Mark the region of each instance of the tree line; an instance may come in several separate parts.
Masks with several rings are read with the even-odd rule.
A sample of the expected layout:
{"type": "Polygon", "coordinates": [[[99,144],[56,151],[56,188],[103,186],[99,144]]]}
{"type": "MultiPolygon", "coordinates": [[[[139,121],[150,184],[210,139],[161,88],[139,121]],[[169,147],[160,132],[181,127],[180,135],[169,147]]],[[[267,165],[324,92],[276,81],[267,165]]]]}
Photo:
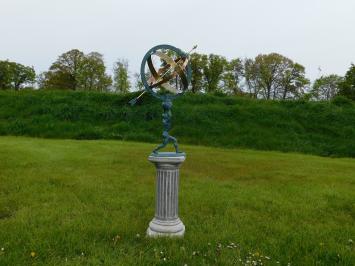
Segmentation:
{"type": "MultiPolygon", "coordinates": [[[[351,99],[355,100],[355,64],[351,65],[344,77],[334,74],[322,76],[311,83],[305,73],[305,67],[282,55],[276,53],[260,54],[254,58],[236,59],[229,60],[223,56],[212,54],[205,54],[193,53],[190,59],[192,70],[192,78],[190,87],[191,93],[219,93],[245,96],[262,99],[300,99],[329,100],[338,95],[342,95],[351,99]]],[[[138,91],[143,88],[139,74],[135,72],[131,77],[128,68],[128,60],[120,59],[114,63],[112,76],[107,74],[103,55],[97,52],[93,52],[86,54],[79,50],[74,49],[60,55],[47,71],[36,75],[34,68],[8,61],[0,61],[0,89],[12,89],[17,90],[35,86],[40,89],[55,89],[78,90],[126,93],[133,89],[138,91]]]]}

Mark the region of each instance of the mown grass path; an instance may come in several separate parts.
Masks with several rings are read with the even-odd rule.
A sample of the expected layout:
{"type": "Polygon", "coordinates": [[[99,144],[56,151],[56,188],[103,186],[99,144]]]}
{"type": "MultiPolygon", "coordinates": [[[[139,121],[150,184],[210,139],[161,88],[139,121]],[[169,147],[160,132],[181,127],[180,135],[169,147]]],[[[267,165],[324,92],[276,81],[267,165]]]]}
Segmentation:
{"type": "Polygon", "coordinates": [[[17,137],[0,137],[0,265],[213,265],[242,265],[254,262],[265,265],[355,265],[355,159],[334,159],[307,155],[187,146],[181,146],[187,153],[187,161],[182,165],[180,185],[180,216],[186,226],[186,236],[182,239],[145,239],[145,231],[154,213],[155,173],[154,167],[146,159],[154,145],[148,144],[114,141],[87,141],[38,139],[17,137]]]}

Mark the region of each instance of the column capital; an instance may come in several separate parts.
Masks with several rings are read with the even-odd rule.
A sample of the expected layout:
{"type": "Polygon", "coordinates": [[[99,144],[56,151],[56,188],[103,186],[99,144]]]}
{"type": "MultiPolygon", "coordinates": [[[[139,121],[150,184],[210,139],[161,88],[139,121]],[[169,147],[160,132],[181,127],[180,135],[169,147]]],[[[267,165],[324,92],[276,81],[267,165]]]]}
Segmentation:
{"type": "Polygon", "coordinates": [[[155,164],[157,168],[161,169],[162,168],[167,168],[172,169],[180,166],[181,163],[185,161],[186,157],[186,153],[163,152],[159,152],[157,153],[152,153],[148,158],[149,161],[155,164]]]}

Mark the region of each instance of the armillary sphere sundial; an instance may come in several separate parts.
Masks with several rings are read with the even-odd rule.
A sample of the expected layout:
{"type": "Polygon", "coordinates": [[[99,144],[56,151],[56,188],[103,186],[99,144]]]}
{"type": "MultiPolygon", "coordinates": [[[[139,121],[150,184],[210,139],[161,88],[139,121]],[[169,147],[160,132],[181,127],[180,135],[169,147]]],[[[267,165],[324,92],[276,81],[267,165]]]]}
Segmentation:
{"type": "Polygon", "coordinates": [[[173,105],[172,101],[177,97],[183,94],[188,88],[191,78],[191,67],[189,61],[189,54],[198,46],[194,46],[188,54],[173,46],[164,44],[153,47],[147,52],[142,61],[140,73],[145,90],[141,95],[129,102],[133,105],[146,91],[156,98],[162,101],[163,111],[163,135],[163,142],[152,153],[156,153],[170,142],[174,145],[176,153],[179,153],[178,143],[175,137],[169,135],[169,131],[171,128],[171,109],[173,105]]]}
{"type": "Polygon", "coordinates": [[[157,147],[153,151],[147,159],[156,166],[156,198],[155,215],[147,230],[147,235],[151,237],[162,236],[183,236],[185,231],[185,227],[178,215],[178,194],[179,172],[180,165],[185,161],[186,154],[179,151],[177,139],[169,134],[171,127],[171,110],[173,105],[172,101],[177,97],[183,94],[188,88],[191,78],[191,67],[189,61],[189,54],[198,46],[195,46],[188,54],[175,47],[170,45],[159,45],[150,49],[145,55],[142,61],[140,72],[145,91],[136,98],[130,101],[133,106],[137,101],[146,91],[156,98],[162,101],[163,112],[162,116],[163,126],[163,142],[157,147]],[[175,152],[159,152],[159,150],[167,146],[170,143],[174,144],[175,152]]]}

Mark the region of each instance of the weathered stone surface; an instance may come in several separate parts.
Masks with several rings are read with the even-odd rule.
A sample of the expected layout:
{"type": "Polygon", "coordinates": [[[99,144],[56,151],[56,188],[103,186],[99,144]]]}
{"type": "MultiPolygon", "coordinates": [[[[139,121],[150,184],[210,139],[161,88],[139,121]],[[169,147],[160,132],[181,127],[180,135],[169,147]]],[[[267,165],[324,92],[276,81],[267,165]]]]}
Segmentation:
{"type": "Polygon", "coordinates": [[[147,235],[152,237],[159,236],[183,236],[185,231],[185,227],[178,216],[178,199],[179,177],[179,167],[187,156],[183,153],[165,153],[162,152],[150,155],[148,160],[155,164],[157,173],[156,174],[156,199],[155,216],[152,221],[151,221],[147,230],[147,235]]]}

